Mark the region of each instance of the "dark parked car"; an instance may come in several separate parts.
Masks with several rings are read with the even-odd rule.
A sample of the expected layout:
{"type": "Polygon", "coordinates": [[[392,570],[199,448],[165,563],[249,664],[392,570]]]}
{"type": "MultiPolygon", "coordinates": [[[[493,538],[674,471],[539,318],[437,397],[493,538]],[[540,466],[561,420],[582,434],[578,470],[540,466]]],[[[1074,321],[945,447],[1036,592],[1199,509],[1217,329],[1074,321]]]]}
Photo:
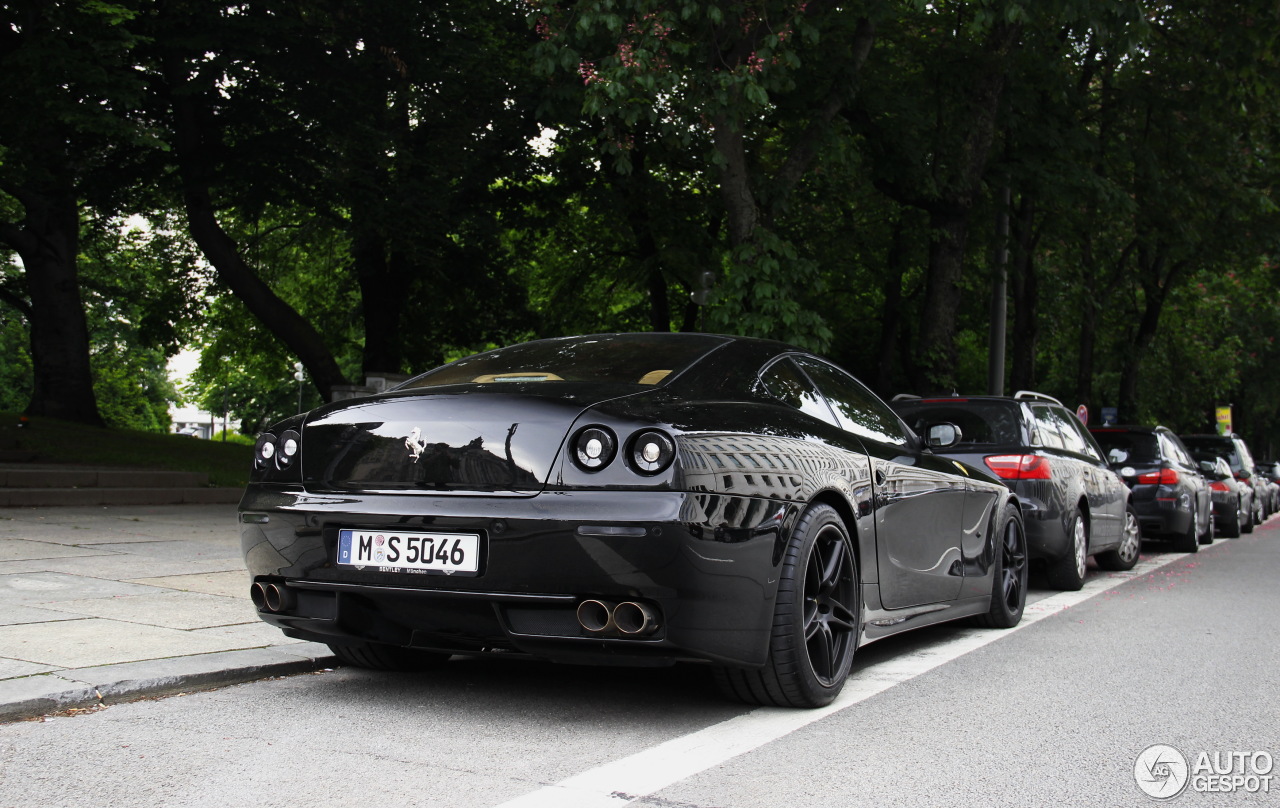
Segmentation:
{"type": "Polygon", "coordinates": [[[1141,536],[1136,514],[1129,505],[1130,492],[1109,466],[1096,442],[1078,419],[1059,402],[1041,394],[1023,391],[1012,397],[973,396],[932,398],[896,397],[892,405],[910,426],[923,428],[943,421],[957,425],[962,435],[956,445],[945,450],[948,456],[976,466],[987,466],[1016,492],[1024,515],[1032,560],[1044,564],[1051,584],[1063,590],[1078,590],[1084,582],[1087,557],[1093,554],[1101,567],[1117,570],[1132,569],[1139,557],[1141,536]]]}
{"type": "Polygon", "coordinates": [[[1256,470],[1254,462],[1246,444],[1237,434],[1228,436],[1212,435],[1181,435],[1184,444],[1195,453],[1211,453],[1226,460],[1240,486],[1242,495],[1243,517],[1240,528],[1243,533],[1251,533],[1255,525],[1263,521],[1265,489],[1256,478],[1256,470]]]}
{"type": "Polygon", "coordinates": [[[1201,543],[1211,543],[1213,536],[1213,504],[1209,485],[1188,450],[1171,430],[1161,426],[1117,426],[1113,427],[1092,427],[1090,431],[1105,453],[1110,463],[1131,490],[1131,504],[1138,516],[1144,537],[1173,540],[1175,549],[1186,552],[1197,552],[1201,543]]]}
{"type": "Polygon", "coordinates": [[[370,668],[401,668],[441,663],[453,653],[514,652],[556,661],[648,665],[708,660],[725,694],[750,702],[788,706],[823,706],[839,694],[858,646],[918,626],[969,616],[991,627],[1010,627],[1021,619],[1026,596],[1026,539],[1016,498],[998,480],[933,453],[955,437],[945,424],[922,439],[852,376],[822,359],[781,343],[702,334],[614,334],[535,341],[473,356],[422,374],[383,394],[324,406],[271,427],[257,441],[254,471],[239,508],[242,540],[258,614],[290,636],[327,643],[342,661],[370,668]]]}
{"type": "Polygon", "coordinates": [[[1275,462],[1268,461],[1256,463],[1256,468],[1260,476],[1265,480],[1268,493],[1267,505],[1265,509],[1269,515],[1280,511],[1280,470],[1275,462]]]}
{"type": "Polygon", "coordinates": [[[1209,485],[1213,502],[1215,531],[1218,535],[1228,538],[1240,538],[1242,527],[1242,518],[1247,514],[1242,501],[1245,495],[1242,490],[1244,486],[1236,480],[1226,460],[1210,452],[1193,452],[1209,485]]]}

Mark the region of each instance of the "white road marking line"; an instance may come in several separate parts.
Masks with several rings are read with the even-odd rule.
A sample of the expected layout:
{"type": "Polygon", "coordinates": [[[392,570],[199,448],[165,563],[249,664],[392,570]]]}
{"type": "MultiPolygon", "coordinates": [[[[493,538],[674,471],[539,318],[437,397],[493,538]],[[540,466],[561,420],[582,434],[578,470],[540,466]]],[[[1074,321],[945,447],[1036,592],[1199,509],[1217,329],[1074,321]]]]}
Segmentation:
{"type": "Polygon", "coordinates": [[[1010,629],[961,629],[952,639],[860,669],[850,678],[838,699],[827,707],[809,710],[763,707],[688,735],[678,737],[632,755],[587,770],[569,778],[500,804],[497,808],[598,808],[623,806],[698,773],[750,751],[869,698],[910,679],[1127,582],[1190,556],[1184,553],[1167,553],[1141,560],[1131,571],[1098,573],[1078,592],[1062,592],[1027,605],[1019,625],[1010,629]]]}

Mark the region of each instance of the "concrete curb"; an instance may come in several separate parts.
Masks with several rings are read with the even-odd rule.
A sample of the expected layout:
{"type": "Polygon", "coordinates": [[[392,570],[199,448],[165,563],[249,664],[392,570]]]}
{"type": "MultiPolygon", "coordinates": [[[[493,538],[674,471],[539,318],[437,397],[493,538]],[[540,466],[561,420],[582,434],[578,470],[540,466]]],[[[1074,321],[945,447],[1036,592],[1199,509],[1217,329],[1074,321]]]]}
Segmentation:
{"type": "Polygon", "coordinates": [[[227,487],[181,488],[177,487],[155,488],[90,488],[0,488],[0,507],[65,507],[111,505],[119,506],[140,505],[221,504],[234,504],[240,501],[244,489],[227,487]]]}
{"type": "Polygon", "coordinates": [[[90,668],[70,669],[0,681],[0,724],[68,710],[120,703],[140,699],[215,688],[278,676],[309,672],[334,666],[336,661],[326,646],[316,643],[295,644],[125,663],[90,668]]]}

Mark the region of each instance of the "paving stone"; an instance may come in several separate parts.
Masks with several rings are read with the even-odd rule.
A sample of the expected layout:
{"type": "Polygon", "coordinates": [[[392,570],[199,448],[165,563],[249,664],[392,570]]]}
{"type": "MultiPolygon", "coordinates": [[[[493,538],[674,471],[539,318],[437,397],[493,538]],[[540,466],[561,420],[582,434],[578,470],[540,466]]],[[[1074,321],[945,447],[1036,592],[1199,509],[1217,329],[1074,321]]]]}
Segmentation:
{"type": "Polygon", "coordinates": [[[114,552],[109,549],[98,548],[90,550],[56,543],[6,538],[0,538],[0,562],[102,555],[114,552]]]}
{"type": "Polygon", "coordinates": [[[151,586],[238,598],[242,597],[247,598],[251,581],[246,570],[235,571],[129,579],[129,582],[151,586]]]}
{"type": "Polygon", "coordinates": [[[81,599],[48,604],[48,609],[71,614],[185,630],[230,626],[247,623],[262,623],[247,596],[236,598],[192,592],[163,591],[158,593],[109,598],[81,599]]]}
{"type": "Polygon", "coordinates": [[[215,558],[186,561],[160,559],[134,554],[115,554],[107,556],[100,556],[42,561],[43,569],[53,572],[118,580],[213,573],[244,569],[243,563],[237,559],[225,558],[219,559],[215,558]]]}
{"type": "Polygon", "coordinates": [[[191,561],[215,560],[233,560],[242,566],[242,553],[237,535],[235,543],[224,541],[214,541],[199,539],[173,540],[154,540],[147,542],[135,542],[120,544],[105,544],[95,545],[95,549],[113,552],[134,554],[152,559],[191,561]]]}
{"type": "Polygon", "coordinates": [[[0,602],[20,602],[26,605],[35,605],[62,600],[90,597],[107,597],[119,595],[136,595],[154,593],[155,589],[144,585],[54,572],[36,572],[0,575],[0,602]]]}
{"type": "Polygon", "coordinates": [[[77,619],[75,615],[43,608],[37,608],[6,602],[0,610],[0,626],[33,623],[49,622],[70,619],[77,619]]]}
{"type": "Polygon", "coordinates": [[[59,669],[53,666],[0,657],[0,680],[24,677],[59,669]]]}
{"type": "Polygon", "coordinates": [[[167,628],[94,618],[43,624],[28,624],[0,627],[0,652],[4,657],[66,668],[82,668],[135,661],[230,650],[236,646],[233,640],[167,628]]]}
{"type": "Polygon", "coordinates": [[[263,621],[257,617],[256,612],[250,604],[250,609],[253,614],[253,622],[243,624],[201,629],[193,633],[207,634],[224,638],[236,642],[239,647],[248,648],[253,647],[282,646],[300,644],[304,641],[288,637],[278,628],[263,621]]]}

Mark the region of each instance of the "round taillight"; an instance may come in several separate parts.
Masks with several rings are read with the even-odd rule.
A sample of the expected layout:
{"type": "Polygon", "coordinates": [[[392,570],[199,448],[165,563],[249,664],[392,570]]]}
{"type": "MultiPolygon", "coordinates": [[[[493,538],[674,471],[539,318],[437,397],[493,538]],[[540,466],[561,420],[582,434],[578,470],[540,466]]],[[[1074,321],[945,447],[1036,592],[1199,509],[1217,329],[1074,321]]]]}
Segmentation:
{"type": "Polygon", "coordinates": [[[671,437],[663,432],[655,430],[646,430],[641,432],[632,440],[630,458],[632,465],[640,472],[646,474],[657,474],[669,467],[675,456],[675,445],[671,437]]]}
{"type": "Polygon", "coordinates": [[[600,426],[588,426],[578,432],[574,439],[572,448],[574,460],[583,470],[594,471],[603,468],[611,462],[616,452],[617,440],[608,428],[600,426]]]}
{"type": "Polygon", "coordinates": [[[278,442],[278,452],[276,456],[276,462],[281,468],[285,468],[289,466],[294,462],[300,446],[300,437],[299,433],[293,430],[288,430],[282,434],[278,442]]]}
{"type": "Polygon", "coordinates": [[[255,446],[255,463],[260,468],[265,467],[272,459],[275,455],[277,449],[275,436],[269,433],[263,433],[257,440],[255,446]]]}

